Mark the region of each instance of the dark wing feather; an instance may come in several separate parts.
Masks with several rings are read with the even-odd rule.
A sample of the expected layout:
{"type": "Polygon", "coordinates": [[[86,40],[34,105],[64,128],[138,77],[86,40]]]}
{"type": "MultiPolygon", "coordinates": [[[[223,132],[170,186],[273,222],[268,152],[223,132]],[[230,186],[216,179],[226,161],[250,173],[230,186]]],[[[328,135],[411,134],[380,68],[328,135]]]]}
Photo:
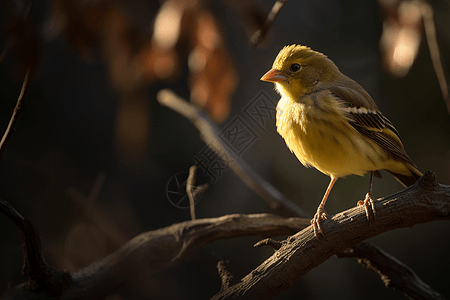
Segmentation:
{"type": "Polygon", "coordinates": [[[364,126],[361,126],[358,122],[354,122],[350,121],[349,123],[360,133],[365,136],[369,138],[385,149],[399,157],[408,162],[412,165],[415,166],[415,165],[408,156],[404,150],[403,145],[399,144],[397,140],[388,135],[385,130],[381,131],[374,131],[364,126]]]}
{"type": "Polygon", "coordinates": [[[359,96],[356,92],[352,94],[352,90],[344,87],[345,93],[342,93],[342,89],[340,89],[339,95],[335,93],[330,89],[337,98],[340,99],[343,106],[343,110],[349,121],[349,124],[355,128],[359,133],[369,138],[379,145],[393,154],[414,166],[415,165],[406,153],[403,147],[400,136],[398,132],[390,121],[377,109],[370,109],[358,106],[352,103],[363,103],[352,100],[350,103],[346,98],[341,98],[343,97],[352,95],[352,99],[359,96]]]}

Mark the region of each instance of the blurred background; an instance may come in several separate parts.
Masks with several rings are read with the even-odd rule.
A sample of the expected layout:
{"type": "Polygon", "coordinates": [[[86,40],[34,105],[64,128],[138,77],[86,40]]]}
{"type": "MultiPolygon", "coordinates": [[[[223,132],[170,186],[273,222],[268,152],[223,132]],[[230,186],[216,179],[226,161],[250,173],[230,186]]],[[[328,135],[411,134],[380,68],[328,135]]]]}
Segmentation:
{"type": "MultiPolygon", "coordinates": [[[[251,119],[246,112],[256,103],[275,104],[279,98],[272,85],[259,81],[283,46],[296,43],[306,45],[329,56],[344,73],[359,82],[372,96],[381,110],[395,125],[401,134],[406,150],[421,171],[432,170],[441,184],[450,183],[450,120],[433,64],[423,24],[423,16],[433,10],[438,45],[444,71],[450,68],[450,2],[442,0],[424,2],[392,0],[367,1],[347,0],[287,1],[260,48],[254,49],[249,44],[249,38],[261,26],[275,1],[266,0],[217,1],[185,0],[81,1],[69,0],[39,1],[5,0],[0,7],[2,57],[0,67],[0,128],[6,129],[28,66],[35,65],[25,108],[0,163],[0,196],[34,221],[41,233],[46,260],[57,268],[75,272],[110,253],[136,235],[190,219],[189,210],[172,204],[168,195],[174,175],[183,178],[205,148],[197,129],[184,117],[157,102],[155,93],[168,87],[188,101],[203,108],[225,130],[238,119],[255,134],[239,154],[253,169],[312,217],[330,179],[316,170],[303,167],[288,149],[276,130],[273,114],[268,113],[263,124],[251,119]]],[[[112,295],[108,299],[208,299],[221,289],[213,252],[229,260],[237,278],[244,276],[272,254],[272,249],[251,247],[259,237],[244,237],[216,242],[199,249],[182,264],[163,272],[154,278],[112,295]]],[[[385,233],[370,240],[410,267],[428,284],[445,297],[450,297],[449,274],[450,228],[448,222],[435,222],[385,233]]],[[[332,257],[301,279],[278,299],[403,299],[401,292],[385,288],[378,275],[360,266],[355,260],[332,257]]],[[[198,180],[211,185],[196,203],[197,218],[219,217],[226,214],[272,212],[269,207],[230,170],[212,174],[199,167],[198,180]]],[[[19,232],[6,217],[0,216],[0,293],[21,282],[22,244],[19,232]]],[[[337,182],[325,207],[330,215],[354,206],[367,192],[369,177],[350,176],[337,182]]],[[[384,197],[403,188],[386,172],[382,172],[383,179],[374,179],[374,197],[384,197]]]]}

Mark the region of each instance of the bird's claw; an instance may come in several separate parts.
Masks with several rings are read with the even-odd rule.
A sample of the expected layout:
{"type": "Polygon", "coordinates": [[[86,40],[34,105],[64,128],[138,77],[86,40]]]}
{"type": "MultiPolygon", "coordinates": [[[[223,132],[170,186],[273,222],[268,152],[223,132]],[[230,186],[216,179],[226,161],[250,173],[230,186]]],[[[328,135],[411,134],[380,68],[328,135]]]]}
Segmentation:
{"type": "Polygon", "coordinates": [[[319,238],[318,233],[319,235],[319,233],[323,235],[323,230],[321,225],[321,221],[325,220],[328,217],[324,209],[319,208],[311,221],[311,223],[313,226],[314,231],[314,235],[318,240],[319,238]]]}
{"type": "Polygon", "coordinates": [[[376,220],[376,216],[375,203],[372,195],[369,191],[369,193],[367,193],[365,199],[363,200],[358,201],[357,205],[363,205],[366,215],[367,219],[369,222],[369,224],[372,220],[370,216],[369,208],[370,206],[373,214],[373,220],[376,220]]]}

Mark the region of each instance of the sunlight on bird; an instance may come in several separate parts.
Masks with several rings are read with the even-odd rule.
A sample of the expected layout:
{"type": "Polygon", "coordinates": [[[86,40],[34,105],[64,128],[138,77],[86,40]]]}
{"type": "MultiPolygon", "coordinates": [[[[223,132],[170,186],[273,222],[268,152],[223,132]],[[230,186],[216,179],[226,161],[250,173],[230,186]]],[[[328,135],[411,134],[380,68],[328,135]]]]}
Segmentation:
{"type": "Polygon", "coordinates": [[[359,205],[364,205],[367,218],[370,222],[369,208],[371,207],[375,218],[375,209],[372,194],[372,183],[373,175],[379,176],[378,170],[383,169],[387,170],[404,186],[412,185],[422,174],[405,152],[399,134],[392,124],[380,111],[371,97],[358,83],[341,73],[335,64],[323,54],[312,50],[307,46],[291,45],[283,48],[276,58],[271,69],[260,80],[275,83],[275,87],[281,98],[277,106],[277,130],[284,139],[287,145],[303,165],[317,169],[331,178],[329,185],[312,221],[316,238],[322,231],[321,222],[327,218],[324,207],[331,190],[337,179],[349,175],[362,175],[371,171],[369,191],[364,201],[360,201],[359,205]]]}

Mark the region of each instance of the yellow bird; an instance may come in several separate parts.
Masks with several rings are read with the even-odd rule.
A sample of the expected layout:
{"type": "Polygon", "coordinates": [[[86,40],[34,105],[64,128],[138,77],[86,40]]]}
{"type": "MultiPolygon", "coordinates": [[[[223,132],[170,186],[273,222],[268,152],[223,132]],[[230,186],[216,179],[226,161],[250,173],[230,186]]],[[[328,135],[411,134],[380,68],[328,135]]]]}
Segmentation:
{"type": "Polygon", "coordinates": [[[314,167],[331,178],[329,185],[312,221],[316,237],[322,232],[321,221],[327,218],[324,206],[332,188],[337,179],[349,175],[362,175],[371,171],[369,191],[364,200],[357,205],[364,205],[367,218],[370,222],[369,207],[371,207],[375,217],[374,201],[372,195],[372,185],[373,175],[380,177],[378,170],[383,169],[387,170],[401,183],[405,186],[411,185],[423,175],[405,152],[398,132],[393,125],[380,111],[372,98],[358,83],[341,73],[335,64],[323,54],[312,50],[308,47],[299,45],[291,45],[283,48],[276,58],[271,69],[260,80],[275,83],[275,88],[281,96],[277,106],[277,130],[284,139],[289,148],[305,167],[314,167]]]}

